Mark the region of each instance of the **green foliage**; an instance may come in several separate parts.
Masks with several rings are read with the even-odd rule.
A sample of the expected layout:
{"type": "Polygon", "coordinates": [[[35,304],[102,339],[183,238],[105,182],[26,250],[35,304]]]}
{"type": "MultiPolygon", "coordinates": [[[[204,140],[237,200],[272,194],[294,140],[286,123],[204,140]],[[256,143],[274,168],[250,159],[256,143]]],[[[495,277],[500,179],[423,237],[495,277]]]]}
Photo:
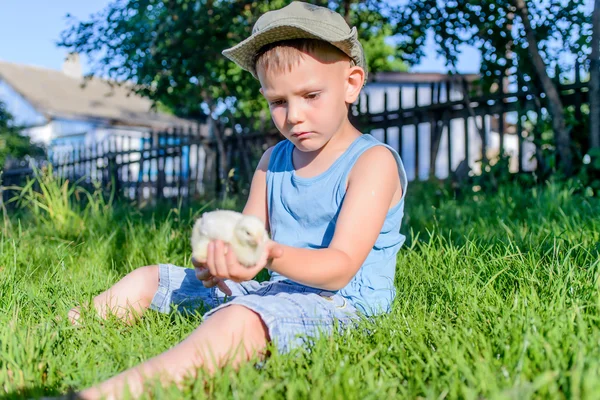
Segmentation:
{"type": "Polygon", "coordinates": [[[481,173],[472,176],[464,182],[460,184],[462,191],[480,191],[488,193],[495,193],[502,187],[508,184],[518,183],[523,186],[528,187],[538,184],[541,180],[537,174],[527,173],[515,173],[509,171],[510,157],[507,155],[502,155],[486,162],[481,164],[481,173]]]}
{"type": "MultiPolygon", "coordinates": [[[[516,13],[515,0],[469,1],[442,2],[435,0],[411,0],[395,10],[395,32],[398,36],[398,46],[409,62],[416,63],[422,58],[427,33],[432,32],[440,55],[446,59],[448,65],[455,70],[461,45],[473,45],[482,52],[481,74],[486,88],[490,87],[508,72],[523,76],[524,82],[532,81],[537,85],[538,74],[533,68],[523,25],[516,13]]],[[[538,43],[540,52],[549,70],[554,70],[558,66],[565,68],[560,62],[560,56],[566,53],[573,54],[581,61],[585,59],[589,50],[589,39],[591,32],[591,11],[586,10],[584,0],[567,1],[563,0],[526,1],[532,26],[538,43]]]]}
{"type": "Polygon", "coordinates": [[[374,35],[368,36],[362,41],[364,48],[370,73],[375,73],[381,71],[409,71],[407,66],[397,55],[396,48],[385,42],[386,40],[392,33],[392,28],[388,25],[386,25],[374,35]]]}
{"type": "Polygon", "coordinates": [[[532,1],[520,0],[460,1],[442,2],[435,0],[410,0],[396,11],[395,25],[400,50],[412,55],[412,62],[418,62],[422,56],[427,33],[432,32],[440,54],[446,59],[451,71],[456,72],[456,63],[461,46],[465,44],[472,45],[481,51],[480,82],[483,93],[498,92],[507,83],[513,86],[512,91],[526,90],[543,98],[546,104],[542,106],[549,112],[553,122],[554,143],[558,157],[552,157],[558,160],[557,167],[567,174],[571,174],[573,169],[570,129],[564,122],[564,109],[549,79],[552,70],[558,71],[573,68],[573,64],[564,66],[565,55],[574,56],[580,62],[585,60],[590,49],[591,27],[591,11],[584,0],[568,1],[564,0],[532,1]]]}
{"type": "Polygon", "coordinates": [[[581,167],[577,175],[574,179],[580,184],[580,190],[587,196],[593,196],[600,197],[600,149],[596,148],[590,150],[581,167]]]}
{"type": "Polygon", "coordinates": [[[19,208],[27,210],[30,216],[34,217],[37,225],[42,229],[51,227],[51,233],[65,239],[75,239],[84,234],[90,227],[91,221],[103,221],[99,217],[111,213],[112,198],[106,201],[100,186],[96,185],[96,190],[92,193],[79,186],[77,182],[72,182],[57,175],[53,171],[51,164],[41,170],[34,169],[34,179],[28,179],[26,185],[17,189],[19,194],[9,201],[16,202],[19,208]]]}
{"type": "Polygon", "coordinates": [[[21,135],[19,127],[14,125],[12,115],[7,111],[4,103],[0,102],[0,169],[1,171],[8,157],[19,159],[26,155],[35,156],[40,156],[44,154],[44,150],[40,147],[31,143],[31,141],[29,137],[21,135]]]}
{"type": "MultiPolygon", "coordinates": [[[[559,155],[557,149],[553,130],[551,116],[546,112],[543,111],[539,113],[534,113],[530,112],[525,115],[524,124],[526,139],[535,144],[537,164],[536,174],[542,182],[550,177],[550,176],[561,172],[558,166],[559,155]]],[[[590,149],[589,129],[590,113],[588,104],[582,104],[581,108],[578,112],[575,106],[565,106],[563,115],[570,133],[571,140],[570,147],[574,155],[573,164],[574,170],[578,171],[585,166],[583,162],[590,149]]],[[[561,82],[567,84],[570,82],[561,82]]]]}
{"type": "MultiPolygon", "coordinates": [[[[257,2],[252,0],[215,1],[211,0],[183,0],[179,1],[147,0],[122,0],[112,2],[107,8],[82,22],[70,18],[69,27],[62,34],[60,45],[71,51],[87,54],[94,61],[95,73],[121,81],[126,80],[134,83],[137,92],[184,116],[201,119],[215,110],[219,104],[235,110],[238,117],[253,117],[268,110],[267,104],[259,93],[259,83],[249,74],[221,55],[222,50],[238,43],[250,35],[254,23],[264,12],[284,6],[288,1],[257,2]]],[[[374,70],[402,69],[392,46],[383,42],[390,30],[387,20],[379,11],[384,2],[376,1],[358,2],[350,0],[340,1],[317,2],[342,12],[349,5],[351,23],[360,26],[360,35],[366,39],[366,52],[369,57],[369,66],[374,70]]]]}

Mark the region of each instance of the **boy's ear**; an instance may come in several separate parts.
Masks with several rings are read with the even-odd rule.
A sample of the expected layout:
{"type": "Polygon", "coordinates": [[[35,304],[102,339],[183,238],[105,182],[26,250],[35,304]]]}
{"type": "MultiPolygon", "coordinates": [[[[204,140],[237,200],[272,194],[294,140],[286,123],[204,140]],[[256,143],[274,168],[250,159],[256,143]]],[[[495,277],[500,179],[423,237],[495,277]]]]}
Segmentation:
{"type": "Polygon", "coordinates": [[[346,83],[346,103],[351,104],[355,102],[359,95],[364,83],[365,75],[364,71],[361,67],[357,66],[353,66],[348,69],[346,83]]]}

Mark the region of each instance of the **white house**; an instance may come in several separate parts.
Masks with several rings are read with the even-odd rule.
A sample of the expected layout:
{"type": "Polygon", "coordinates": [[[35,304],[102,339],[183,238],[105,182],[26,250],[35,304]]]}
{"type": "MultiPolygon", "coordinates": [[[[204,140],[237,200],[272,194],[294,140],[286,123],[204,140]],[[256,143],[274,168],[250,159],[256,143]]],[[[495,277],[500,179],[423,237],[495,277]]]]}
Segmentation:
{"type": "MultiPolygon", "coordinates": [[[[197,126],[194,122],[151,109],[152,104],[149,99],[133,94],[125,87],[111,85],[108,81],[96,78],[84,82],[81,66],[77,54],[68,56],[61,71],[0,61],[0,101],[6,104],[8,111],[14,116],[16,125],[25,127],[23,132],[30,136],[34,142],[44,145],[56,151],[63,147],[82,144],[88,145],[103,141],[107,136],[115,135],[140,139],[142,134],[155,130],[162,130],[174,127],[184,127],[197,126]]],[[[131,146],[139,146],[140,142],[133,140],[131,146]]]]}
{"type": "MultiPolygon", "coordinates": [[[[175,128],[193,129],[203,135],[208,135],[207,125],[184,119],[159,111],[152,110],[151,100],[134,94],[125,87],[112,85],[108,81],[96,78],[84,80],[78,56],[72,53],[66,60],[61,71],[0,61],[0,99],[14,118],[16,125],[24,128],[22,132],[31,137],[33,141],[46,147],[50,156],[65,154],[83,146],[90,148],[98,144],[106,145],[108,138],[114,138],[119,145],[119,149],[124,151],[141,149],[145,141],[155,132],[175,128]]],[[[132,153],[127,158],[131,162],[125,179],[143,180],[144,173],[156,176],[155,168],[145,173],[140,164],[134,161],[140,160],[141,153],[132,153]]],[[[169,163],[165,168],[173,168],[169,163]]]]}

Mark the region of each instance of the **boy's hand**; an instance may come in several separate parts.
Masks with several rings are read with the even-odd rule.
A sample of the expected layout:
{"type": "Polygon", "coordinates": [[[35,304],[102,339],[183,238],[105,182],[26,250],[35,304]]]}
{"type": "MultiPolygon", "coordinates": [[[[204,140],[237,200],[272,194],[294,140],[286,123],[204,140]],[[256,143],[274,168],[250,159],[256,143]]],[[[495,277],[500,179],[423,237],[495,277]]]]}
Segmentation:
{"type": "Polygon", "coordinates": [[[206,267],[207,267],[211,276],[217,279],[228,279],[237,282],[247,281],[252,279],[265,267],[269,264],[272,259],[283,256],[283,249],[280,245],[270,239],[266,245],[262,255],[256,265],[249,267],[243,266],[238,262],[234,252],[229,245],[217,240],[209,242],[207,253],[206,267]]]}
{"type": "Polygon", "coordinates": [[[195,268],[195,274],[197,278],[201,281],[206,288],[210,288],[216,286],[218,286],[221,291],[227,295],[231,297],[232,293],[228,286],[225,284],[224,279],[218,278],[213,276],[210,272],[206,264],[207,263],[197,262],[192,256],[192,263],[195,268]]]}

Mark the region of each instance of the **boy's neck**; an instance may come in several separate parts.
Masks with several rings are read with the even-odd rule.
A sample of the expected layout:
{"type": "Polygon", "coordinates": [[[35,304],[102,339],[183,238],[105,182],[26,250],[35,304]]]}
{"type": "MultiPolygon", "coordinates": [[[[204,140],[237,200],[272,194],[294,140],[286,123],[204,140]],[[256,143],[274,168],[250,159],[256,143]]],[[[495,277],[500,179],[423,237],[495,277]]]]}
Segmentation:
{"type": "Polygon", "coordinates": [[[361,136],[361,132],[356,129],[347,119],[344,124],[340,129],[324,146],[317,150],[309,152],[304,152],[294,149],[292,158],[294,168],[299,176],[306,177],[316,176],[328,169],[333,163],[340,156],[345,152],[355,139],[361,136]]]}

